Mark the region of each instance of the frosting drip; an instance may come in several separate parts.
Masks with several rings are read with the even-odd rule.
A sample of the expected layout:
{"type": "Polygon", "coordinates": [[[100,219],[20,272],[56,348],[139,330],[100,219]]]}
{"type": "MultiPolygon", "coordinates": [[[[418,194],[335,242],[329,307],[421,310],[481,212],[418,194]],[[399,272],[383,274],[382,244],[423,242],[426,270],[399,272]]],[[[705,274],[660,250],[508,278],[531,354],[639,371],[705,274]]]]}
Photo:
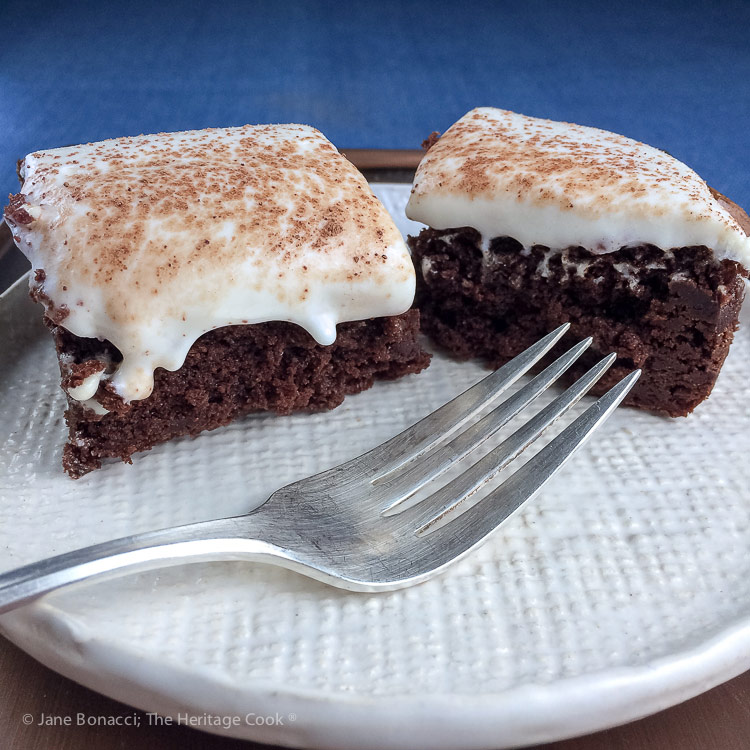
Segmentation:
{"type": "MultiPolygon", "coordinates": [[[[332,344],[339,322],[402,314],[412,305],[415,281],[413,266],[400,232],[359,173],[318,130],[300,125],[268,125],[139,136],[28,154],[22,165],[23,188],[5,212],[17,245],[44,274],[40,298],[55,312],[64,327],[76,335],[110,340],[124,356],[115,372],[102,376],[126,402],[151,395],[155,367],[178,370],[198,336],[224,325],[287,321],[303,326],[320,344],[332,344]]],[[[93,378],[70,395],[85,402],[92,398],[97,382],[93,378]]]]}

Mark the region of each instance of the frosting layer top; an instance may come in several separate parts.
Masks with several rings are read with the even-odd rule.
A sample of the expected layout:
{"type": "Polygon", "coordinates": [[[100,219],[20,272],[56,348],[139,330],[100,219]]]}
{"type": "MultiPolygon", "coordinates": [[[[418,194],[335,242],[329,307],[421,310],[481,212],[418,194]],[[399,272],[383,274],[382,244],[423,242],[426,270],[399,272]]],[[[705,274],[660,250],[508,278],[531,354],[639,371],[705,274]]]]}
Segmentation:
{"type": "MultiPolygon", "coordinates": [[[[360,173],[319,131],[303,125],[263,125],[139,136],[32,153],[22,162],[22,194],[13,198],[5,216],[19,247],[44,274],[41,296],[63,326],[76,335],[110,340],[121,352],[124,360],[110,377],[112,387],[126,402],[147,397],[152,392],[154,368],[179,369],[196,338],[211,329],[228,325],[287,320],[303,327],[321,344],[332,344],[339,322],[402,314],[413,304],[415,276],[407,248],[397,228],[360,173]]],[[[96,390],[97,381],[74,395],[86,399],[96,390]]]]}
{"type": "Polygon", "coordinates": [[[577,245],[604,254],[632,244],[652,244],[665,249],[699,245],[710,247],[719,259],[732,259],[750,269],[750,239],[695,172],[663,151],[613,133],[594,128],[530,117],[486,106],[472,110],[451,127],[427,152],[417,171],[407,210],[408,217],[437,229],[471,226],[481,233],[486,246],[496,236],[511,236],[525,246],[541,245],[556,249],[577,245]]]}

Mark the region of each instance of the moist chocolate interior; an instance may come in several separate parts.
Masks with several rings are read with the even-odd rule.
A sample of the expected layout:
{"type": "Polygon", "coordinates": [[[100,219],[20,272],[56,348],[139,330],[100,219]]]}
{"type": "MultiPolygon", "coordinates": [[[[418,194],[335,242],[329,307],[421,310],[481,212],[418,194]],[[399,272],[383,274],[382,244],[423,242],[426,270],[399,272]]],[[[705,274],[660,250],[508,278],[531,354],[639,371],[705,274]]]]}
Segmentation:
{"type": "Polygon", "coordinates": [[[625,403],[670,416],[686,415],[709,395],[731,344],[744,294],[744,268],[728,260],[717,262],[707,247],[685,247],[666,252],[651,245],[629,246],[601,256],[578,246],[555,252],[540,245],[525,250],[513,237],[494,238],[486,255],[479,248],[480,234],[474,229],[466,227],[444,230],[426,229],[409,241],[418,275],[416,304],[422,313],[422,329],[441,347],[460,359],[479,357],[493,368],[501,365],[563,322],[571,322],[570,338],[594,337],[594,344],[571,373],[576,378],[600,358],[614,351],[619,357],[596,388],[599,394],[635,368],[643,368],[642,376],[625,403]]]}
{"type": "MultiPolygon", "coordinates": [[[[394,379],[426,368],[431,357],[419,345],[419,311],[411,310],[402,315],[340,324],[334,345],[319,346],[305,330],[291,323],[276,322],[219,328],[201,336],[192,347],[183,366],[178,371],[156,370],[154,391],[149,398],[127,404],[101,385],[96,398],[112,412],[100,417],[70,397],[66,418],[69,428],[69,441],[63,451],[63,468],[75,479],[101,466],[102,459],[112,457],[129,462],[132,454],[173,438],[223,426],[249,412],[264,411],[286,414],[296,411],[322,411],[338,406],[346,396],[369,388],[376,379],[394,379]]],[[[64,386],[78,385],[83,378],[120,360],[119,352],[107,342],[80,338],[48,320],[60,358],[64,386]]]]}

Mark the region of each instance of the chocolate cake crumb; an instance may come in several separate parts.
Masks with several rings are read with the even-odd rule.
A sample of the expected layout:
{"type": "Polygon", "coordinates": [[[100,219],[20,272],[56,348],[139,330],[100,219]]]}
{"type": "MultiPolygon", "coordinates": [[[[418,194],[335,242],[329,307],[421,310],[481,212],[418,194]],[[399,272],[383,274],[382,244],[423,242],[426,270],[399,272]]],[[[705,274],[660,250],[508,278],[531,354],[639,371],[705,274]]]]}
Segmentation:
{"type": "Polygon", "coordinates": [[[62,376],[61,385],[64,390],[80,386],[86,378],[94,374],[105,371],[107,366],[105,361],[94,359],[90,359],[79,364],[72,362],[67,364],[61,361],[61,372],[62,376]]]}
{"type": "Polygon", "coordinates": [[[46,279],[46,272],[42,269],[34,269],[33,284],[30,284],[29,295],[32,300],[43,305],[45,309],[45,319],[59,325],[70,314],[70,310],[65,304],[57,306],[43,290],[44,283],[46,279]]]}
{"type": "Polygon", "coordinates": [[[26,204],[25,196],[19,193],[9,195],[9,202],[4,211],[4,216],[14,223],[20,225],[29,225],[33,220],[33,218],[24,207],[26,204]]]}
{"type": "Polygon", "coordinates": [[[526,249],[511,237],[493,238],[486,256],[480,248],[480,236],[474,229],[465,227],[445,230],[426,229],[409,240],[418,274],[416,306],[421,310],[422,329],[440,346],[461,360],[476,357],[497,368],[565,321],[572,323],[569,336],[578,340],[593,335],[594,343],[572,370],[572,377],[578,377],[597,360],[614,351],[619,358],[596,387],[600,394],[636,367],[644,372],[624,403],[669,416],[685,416],[710,394],[733,338],[744,293],[744,268],[729,260],[716,261],[713,252],[707,247],[687,247],[664,251],[651,245],[630,246],[602,255],[577,247],[554,251],[539,245],[526,249]]]}
{"type": "Polygon", "coordinates": [[[433,131],[422,143],[421,145],[425,152],[430,150],[429,149],[437,143],[441,136],[441,134],[437,131],[433,131]]]}
{"type": "Polygon", "coordinates": [[[750,237],[750,218],[746,211],[722,194],[709,186],[711,194],[739,225],[746,234],[750,237]]]}
{"type": "MultiPolygon", "coordinates": [[[[297,411],[324,411],[338,406],[346,396],[370,388],[375,380],[392,380],[428,367],[430,356],[419,345],[419,311],[411,310],[401,315],[340,324],[335,344],[321,347],[305,330],[291,323],[276,322],[218,328],[201,336],[192,347],[183,366],[174,372],[156,369],[154,390],[150,398],[125,404],[102,384],[96,398],[110,413],[101,417],[70,397],[66,418],[69,428],[69,441],[63,452],[63,468],[74,479],[100,467],[103,459],[116,458],[130,463],[132,454],[179,436],[193,435],[225,425],[245,414],[262,410],[286,415],[297,411]]],[[[120,360],[120,354],[110,343],[76,337],[64,328],[51,326],[61,362],[72,361],[72,371],[77,374],[98,372],[106,362],[120,360]]]]}

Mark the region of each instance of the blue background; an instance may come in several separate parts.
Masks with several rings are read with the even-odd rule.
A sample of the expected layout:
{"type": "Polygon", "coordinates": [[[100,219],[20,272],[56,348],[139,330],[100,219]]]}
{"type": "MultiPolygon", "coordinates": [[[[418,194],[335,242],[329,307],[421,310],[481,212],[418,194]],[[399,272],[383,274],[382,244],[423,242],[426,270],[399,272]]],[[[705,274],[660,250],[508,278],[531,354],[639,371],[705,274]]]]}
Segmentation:
{"type": "Polygon", "coordinates": [[[297,121],[316,125],[340,147],[416,147],[431,130],[443,130],[474,105],[495,105],[529,114],[579,122],[614,130],[663,148],[695,168],[712,185],[746,207],[750,206],[750,3],[627,3],[611,8],[601,2],[413,2],[236,2],[40,3],[3,1],[0,63],[0,190],[16,192],[15,160],[32,150],[143,132],[267,122],[297,121]]]}

